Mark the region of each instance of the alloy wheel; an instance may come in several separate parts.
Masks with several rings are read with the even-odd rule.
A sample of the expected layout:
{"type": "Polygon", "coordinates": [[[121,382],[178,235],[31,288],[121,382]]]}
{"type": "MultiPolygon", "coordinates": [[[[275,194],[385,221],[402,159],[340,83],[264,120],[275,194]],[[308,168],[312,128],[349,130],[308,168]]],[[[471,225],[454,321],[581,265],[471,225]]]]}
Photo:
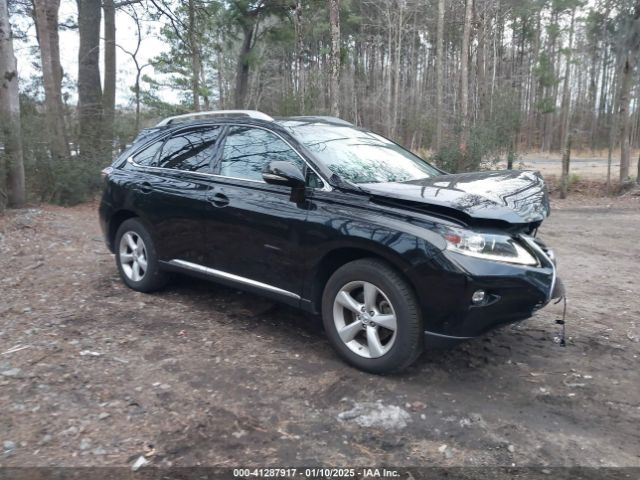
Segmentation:
{"type": "Polygon", "coordinates": [[[126,231],[121,238],[119,248],[119,260],[123,271],[130,280],[137,282],[142,280],[147,270],[148,262],[146,248],[144,243],[140,235],[133,231],[126,231]]]}
{"type": "Polygon", "coordinates": [[[351,351],[364,358],[379,358],[389,352],[395,342],[398,325],[395,311],[386,294],[378,287],[372,283],[364,281],[352,281],[343,286],[338,292],[335,298],[333,308],[333,318],[337,332],[341,340],[351,351]]]}

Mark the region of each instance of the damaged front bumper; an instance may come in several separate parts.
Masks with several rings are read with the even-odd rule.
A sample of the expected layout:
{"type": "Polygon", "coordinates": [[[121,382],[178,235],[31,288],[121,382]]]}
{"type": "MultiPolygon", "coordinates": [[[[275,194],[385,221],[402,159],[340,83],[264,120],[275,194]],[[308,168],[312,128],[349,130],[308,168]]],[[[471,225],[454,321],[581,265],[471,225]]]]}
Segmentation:
{"type": "Polygon", "coordinates": [[[552,269],[552,278],[549,290],[548,301],[557,298],[563,297],[565,291],[562,282],[557,275],[557,262],[555,253],[540,240],[534,237],[522,235],[519,237],[535,252],[538,259],[543,267],[547,267],[552,269]]]}
{"type": "Polygon", "coordinates": [[[446,273],[437,279],[439,287],[435,296],[429,288],[423,288],[419,293],[425,317],[425,342],[428,347],[448,346],[463,340],[477,337],[497,327],[529,318],[538,310],[546,305],[552,300],[564,297],[565,291],[564,286],[557,273],[555,254],[540,240],[527,236],[520,236],[522,240],[538,260],[539,264],[535,266],[526,266],[482,260],[446,251],[439,258],[434,259],[446,273]],[[474,294],[484,292],[484,300],[474,303],[474,294]]]}

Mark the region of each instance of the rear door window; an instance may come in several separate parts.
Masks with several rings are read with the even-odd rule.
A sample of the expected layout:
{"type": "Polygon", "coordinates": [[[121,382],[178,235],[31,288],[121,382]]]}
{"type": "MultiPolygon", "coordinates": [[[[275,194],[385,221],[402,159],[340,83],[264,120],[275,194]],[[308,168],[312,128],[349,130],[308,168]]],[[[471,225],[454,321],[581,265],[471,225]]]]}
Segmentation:
{"type": "Polygon", "coordinates": [[[211,162],[215,152],[216,143],[220,133],[221,127],[207,127],[207,128],[187,131],[176,135],[167,140],[162,149],[157,167],[182,170],[196,172],[209,172],[211,162]]]}

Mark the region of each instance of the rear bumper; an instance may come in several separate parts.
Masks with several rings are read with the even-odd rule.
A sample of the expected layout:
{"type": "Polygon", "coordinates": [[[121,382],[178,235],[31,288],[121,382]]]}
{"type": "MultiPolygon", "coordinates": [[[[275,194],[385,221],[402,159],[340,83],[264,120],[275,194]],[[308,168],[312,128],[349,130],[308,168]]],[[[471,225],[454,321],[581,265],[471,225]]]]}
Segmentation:
{"type": "Polygon", "coordinates": [[[113,213],[112,207],[106,202],[102,200],[99,207],[99,222],[105,243],[110,252],[114,253],[114,247],[112,243],[110,234],[109,225],[109,221],[113,213]]]}
{"type": "Polygon", "coordinates": [[[449,346],[464,340],[479,336],[497,327],[529,318],[552,299],[564,296],[564,286],[557,276],[554,262],[546,252],[532,247],[541,262],[537,267],[531,267],[484,260],[445,251],[431,260],[430,265],[422,265],[413,269],[409,274],[416,288],[421,305],[425,322],[425,345],[433,347],[449,346]],[[485,292],[485,299],[477,304],[472,301],[473,293],[479,291],[485,292]]]}

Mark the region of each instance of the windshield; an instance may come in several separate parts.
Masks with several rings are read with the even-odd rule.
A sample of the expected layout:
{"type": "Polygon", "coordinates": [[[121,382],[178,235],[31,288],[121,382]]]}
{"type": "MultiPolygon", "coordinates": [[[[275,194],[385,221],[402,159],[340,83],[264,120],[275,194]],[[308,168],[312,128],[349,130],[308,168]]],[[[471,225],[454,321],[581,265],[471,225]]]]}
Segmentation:
{"type": "Polygon", "coordinates": [[[302,143],[324,164],[333,172],[342,178],[356,184],[364,183],[402,182],[436,176],[441,173],[417,156],[379,135],[348,126],[314,123],[286,122],[285,124],[296,138],[302,143]]]}

